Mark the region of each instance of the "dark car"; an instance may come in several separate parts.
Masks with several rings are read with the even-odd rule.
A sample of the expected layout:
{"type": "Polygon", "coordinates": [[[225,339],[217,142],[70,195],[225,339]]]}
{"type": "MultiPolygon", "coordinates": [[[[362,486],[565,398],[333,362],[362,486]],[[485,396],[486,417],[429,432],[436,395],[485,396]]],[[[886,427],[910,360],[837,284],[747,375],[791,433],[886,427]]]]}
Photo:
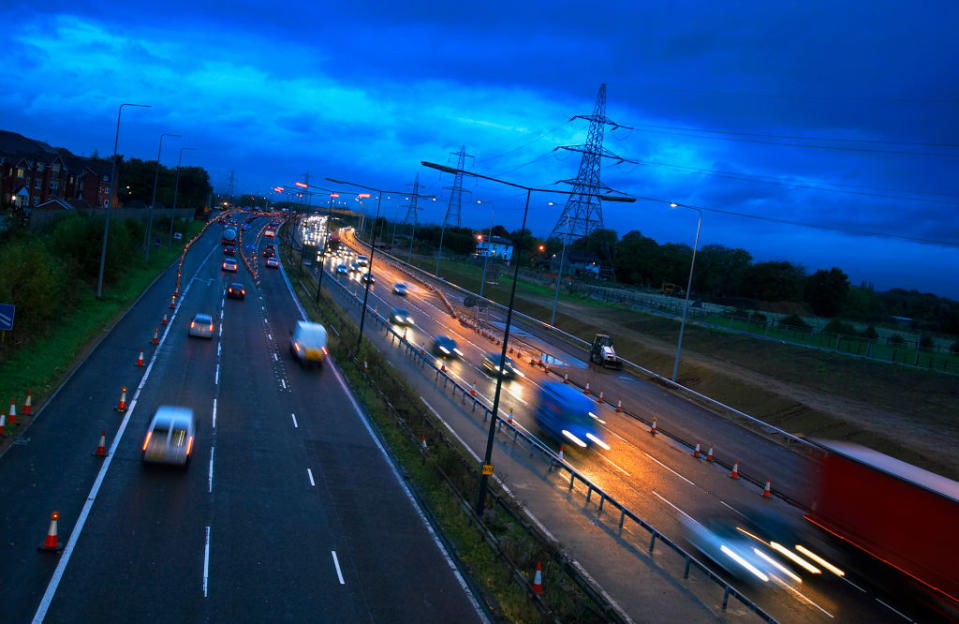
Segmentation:
{"type": "Polygon", "coordinates": [[[442,357],[462,357],[463,353],[457,347],[457,343],[451,338],[444,335],[439,335],[434,338],[432,349],[433,353],[442,357]]]}
{"type": "Polygon", "coordinates": [[[233,256],[235,256],[236,250],[235,252],[235,247],[231,245],[226,245],[223,247],[223,251],[224,255],[233,256]]]}
{"type": "Polygon", "coordinates": [[[267,268],[279,269],[279,262],[275,255],[267,258],[265,263],[267,268]]]}
{"type": "Polygon", "coordinates": [[[243,284],[238,282],[234,282],[229,285],[227,289],[227,295],[229,298],[240,299],[245,299],[245,288],[243,284]]]}
{"type": "Polygon", "coordinates": [[[263,252],[263,256],[268,258],[271,257],[275,256],[275,250],[268,246],[264,248],[263,252]]]}
{"type": "Polygon", "coordinates": [[[407,326],[414,325],[414,322],[408,311],[402,308],[394,308],[390,315],[390,322],[400,326],[407,326]]]}
{"type": "Polygon", "coordinates": [[[375,279],[371,273],[367,272],[362,275],[361,280],[362,283],[370,283],[371,285],[375,284],[375,279]]]}
{"type": "MultiPolygon", "coordinates": [[[[482,365],[485,371],[494,376],[496,376],[500,368],[502,357],[501,353],[488,353],[483,356],[482,365]]],[[[514,362],[507,356],[505,359],[505,366],[503,366],[503,378],[511,378],[522,374],[515,366],[514,362]]]]}

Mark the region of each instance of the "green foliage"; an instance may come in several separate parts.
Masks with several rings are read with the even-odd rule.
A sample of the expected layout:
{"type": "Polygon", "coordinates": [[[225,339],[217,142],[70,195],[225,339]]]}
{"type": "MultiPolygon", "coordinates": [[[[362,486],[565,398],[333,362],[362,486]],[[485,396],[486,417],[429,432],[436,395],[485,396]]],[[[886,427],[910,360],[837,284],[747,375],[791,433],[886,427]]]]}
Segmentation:
{"type": "MultiPolygon", "coordinates": [[[[176,192],[177,207],[200,208],[206,205],[212,188],[209,182],[209,175],[203,168],[197,167],[181,166],[178,186],[176,167],[168,168],[160,164],[157,182],[157,204],[172,208],[175,188],[176,192]]],[[[149,205],[152,199],[154,180],[157,170],[155,161],[148,161],[133,158],[120,160],[117,197],[121,203],[137,200],[149,205]]]]}
{"type": "Polygon", "coordinates": [[[768,322],[766,315],[758,312],[753,312],[749,318],[749,323],[755,325],[760,325],[765,327],[768,322]]]}
{"type": "Polygon", "coordinates": [[[807,330],[812,327],[801,318],[801,317],[796,314],[791,314],[779,321],[779,325],[787,328],[801,330],[807,330]]]}
{"type": "Polygon", "coordinates": [[[30,235],[23,235],[14,240],[6,241],[0,249],[0,301],[16,304],[15,329],[22,335],[43,332],[61,312],[64,298],[69,298],[68,281],[64,273],[62,263],[48,252],[41,239],[30,235]]]}
{"type": "Polygon", "coordinates": [[[919,343],[920,348],[924,350],[932,350],[934,347],[934,342],[930,336],[925,335],[921,337],[919,343]]]}
{"type": "Polygon", "coordinates": [[[837,318],[833,318],[822,330],[823,333],[834,334],[838,334],[846,336],[858,336],[858,333],[853,325],[842,321],[837,318]]]}
{"type": "Polygon", "coordinates": [[[820,269],[807,279],[805,286],[804,299],[810,304],[817,315],[825,317],[832,317],[837,315],[842,309],[846,301],[850,287],[847,274],[834,267],[828,271],[820,269]]]}
{"type": "Polygon", "coordinates": [[[892,334],[887,338],[887,342],[891,345],[896,346],[900,346],[904,345],[905,341],[902,335],[898,334],[892,334]]]}
{"type": "Polygon", "coordinates": [[[798,302],[802,300],[803,288],[805,284],[805,277],[803,269],[799,266],[785,261],[774,261],[754,264],[748,267],[744,273],[744,279],[742,295],[769,302],[788,301],[798,302]]]}
{"type": "Polygon", "coordinates": [[[869,325],[862,333],[862,337],[872,340],[878,339],[878,333],[873,325],[869,325]]]}
{"type": "Polygon", "coordinates": [[[693,281],[693,291],[707,295],[723,297],[730,295],[738,295],[741,291],[746,272],[752,261],[751,255],[743,249],[731,249],[718,245],[707,245],[700,250],[697,257],[693,281]]]}
{"type": "Polygon", "coordinates": [[[844,317],[861,321],[873,322],[883,320],[886,316],[881,299],[876,293],[872,284],[864,281],[860,286],[850,286],[841,312],[844,317]]]}

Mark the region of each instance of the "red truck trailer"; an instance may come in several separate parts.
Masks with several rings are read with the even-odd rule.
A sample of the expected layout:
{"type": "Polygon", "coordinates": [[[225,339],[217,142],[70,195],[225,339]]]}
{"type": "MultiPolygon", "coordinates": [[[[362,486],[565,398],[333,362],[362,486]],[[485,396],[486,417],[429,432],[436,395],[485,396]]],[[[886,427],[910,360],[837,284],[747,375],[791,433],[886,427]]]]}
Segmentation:
{"type": "Polygon", "coordinates": [[[819,470],[818,490],[806,519],[914,579],[941,609],[951,614],[959,614],[959,483],[857,444],[816,440],[826,451],[819,470]]]}

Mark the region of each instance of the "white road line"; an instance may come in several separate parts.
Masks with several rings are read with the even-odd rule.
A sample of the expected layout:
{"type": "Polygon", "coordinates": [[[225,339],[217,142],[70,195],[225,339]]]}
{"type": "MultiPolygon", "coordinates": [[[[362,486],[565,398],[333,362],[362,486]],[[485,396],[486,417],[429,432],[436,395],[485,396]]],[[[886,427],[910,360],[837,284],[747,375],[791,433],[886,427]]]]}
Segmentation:
{"type": "Polygon", "coordinates": [[[212,420],[212,429],[216,430],[216,425],[217,403],[217,398],[213,398],[212,420]]]}
{"type": "Polygon", "coordinates": [[[695,485],[694,483],[682,475],[667,466],[652,456],[645,452],[643,453],[652,460],[678,477],[690,484],[695,485]]]}
{"type": "Polygon", "coordinates": [[[220,337],[222,336],[222,332],[223,328],[222,322],[219,326],[218,331],[220,337]]]}
{"type": "Polygon", "coordinates": [[[180,298],[181,305],[177,305],[170,319],[169,324],[150,360],[119,427],[106,457],[78,517],[67,543],[32,620],[33,624],[42,624],[68,564],[102,484],[138,402],[139,396],[150,375],[161,348],[172,327],[184,299],[197,275],[216,247],[214,247],[201,262],[180,298]]]}
{"type": "Polygon", "coordinates": [[[720,500],[720,503],[725,506],[732,511],[736,513],[746,519],[746,515],[741,512],[722,500],[720,500]]]}
{"type": "Polygon", "coordinates": [[[280,379],[282,387],[285,389],[287,388],[284,377],[280,379]]]}
{"type": "Polygon", "coordinates": [[[801,601],[813,606],[829,617],[834,619],[834,617],[831,613],[799,591],[783,581],[778,581],[778,584],[796,595],[801,601]]]}
{"type": "Polygon", "coordinates": [[[278,356],[276,352],[275,353],[274,351],[273,356],[274,361],[278,361],[278,356]]]}
{"type": "Polygon", "coordinates": [[[481,460],[479,456],[452,428],[440,415],[425,399],[424,397],[420,396],[419,398],[436,417],[458,441],[462,447],[466,449],[475,460],[478,464],[481,460]]]}
{"type": "Polygon", "coordinates": [[[218,385],[219,383],[220,369],[220,365],[221,364],[217,363],[215,374],[215,384],[218,385]]]}
{"type": "Polygon", "coordinates": [[[688,518],[695,521],[695,519],[687,513],[671,502],[654,490],[652,493],[664,502],[675,510],[682,514],[688,518]]]}
{"type": "Polygon", "coordinates": [[[209,562],[210,529],[209,524],[206,528],[206,535],[204,553],[203,578],[203,593],[205,598],[208,596],[208,584],[209,562]]]}
{"type": "Polygon", "coordinates": [[[218,342],[217,349],[217,357],[219,358],[221,355],[221,351],[222,343],[218,342]]]}
{"type": "Polygon", "coordinates": [[[267,324],[268,322],[267,318],[264,317],[263,322],[264,320],[264,324],[267,324]]]}
{"type": "Polygon", "coordinates": [[[312,472],[310,468],[307,469],[309,479],[312,487],[315,487],[315,483],[314,478],[312,472]]]}
{"type": "Polygon", "coordinates": [[[911,618],[902,613],[891,606],[885,602],[878,598],[876,598],[877,603],[878,602],[907,621],[912,621],[911,618]]]}
{"type": "Polygon", "coordinates": [[[269,332],[267,335],[269,340],[272,341],[273,339],[271,334],[269,332]]]}
{"type": "Polygon", "coordinates": [[[291,413],[291,417],[293,422],[294,428],[298,428],[298,424],[294,413],[291,413]]]}
{"type": "Polygon", "coordinates": [[[849,584],[863,593],[866,593],[866,590],[849,580],[847,577],[843,576],[842,579],[849,584]]]}
{"type": "Polygon", "coordinates": [[[605,461],[621,472],[627,477],[631,477],[631,474],[608,458],[600,454],[599,456],[605,461]]]}
{"type": "Polygon", "coordinates": [[[331,551],[333,561],[336,571],[339,582],[341,585],[345,584],[338,561],[337,555],[335,551],[331,551]]]}
{"type": "Polygon", "coordinates": [[[208,492],[212,493],[213,474],[214,458],[215,447],[211,447],[210,459],[209,464],[208,488],[208,492]]]}
{"type": "Polygon", "coordinates": [[[224,310],[222,308],[220,311],[220,318],[221,324],[223,319],[224,314],[224,310]]]}

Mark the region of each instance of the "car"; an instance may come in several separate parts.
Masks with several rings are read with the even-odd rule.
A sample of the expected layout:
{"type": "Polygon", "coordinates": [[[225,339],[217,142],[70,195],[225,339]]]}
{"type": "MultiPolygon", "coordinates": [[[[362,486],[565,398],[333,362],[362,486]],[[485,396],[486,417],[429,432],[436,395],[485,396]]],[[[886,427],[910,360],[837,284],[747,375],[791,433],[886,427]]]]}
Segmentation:
{"type": "MultiPolygon", "coordinates": [[[[502,359],[502,353],[489,353],[485,354],[482,361],[482,365],[485,371],[494,376],[498,373],[502,359]]],[[[505,366],[503,366],[503,379],[518,377],[523,375],[516,367],[514,362],[509,357],[505,357],[505,366]]]]}
{"type": "Polygon", "coordinates": [[[264,235],[266,237],[272,238],[275,237],[275,233],[274,229],[269,228],[265,230],[264,235]]]}
{"type": "Polygon", "coordinates": [[[432,349],[433,353],[442,357],[463,357],[463,352],[457,348],[457,343],[450,337],[443,335],[439,335],[434,338],[432,349]]]}
{"type": "Polygon", "coordinates": [[[275,249],[273,249],[269,246],[268,246],[264,248],[263,252],[263,256],[268,258],[271,257],[275,256],[275,249]]]}
{"type": "Polygon", "coordinates": [[[408,288],[407,284],[403,283],[395,283],[393,287],[393,293],[399,296],[406,296],[408,292],[408,288]]]}
{"type": "Polygon", "coordinates": [[[267,258],[265,263],[267,268],[271,268],[278,269],[279,267],[279,262],[277,258],[272,256],[267,258]]]}
{"type": "Polygon", "coordinates": [[[375,277],[369,272],[365,272],[361,277],[360,281],[364,284],[368,282],[371,285],[375,284],[375,277]]]}
{"type": "Polygon", "coordinates": [[[358,255],[356,259],[357,264],[362,267],[367,267],[369,264],[369,257],[365,255],[358,255]]]}
{"type": "Polygon", "coordinates": [[[157,409],[149,425],[142,448],[142,462],[174,464],[186,468],[189,464],[195,436],[196,425],[193,410],[187,407],[177,406],[161,405],[157,409]]]}
{"type": "Polygon", "coordinates": [[[293,356],[303,365],[313,364],[322,365],[328,355],[327,344],[327,331],[322,324],[303,321],[298,321],[290,334],[290,350],[293,356]]]}
{"type": "Polygon", "coordinates": [[[341,264],[336,267],[335,271],[337,274],[346,275],[350,272],[348,268],[345,264],[341,264]]]}
{"type": "Polygon", "coordinates": [[[225,258],[222,264],[222,270],[226,271],[237,272],[238,268],[238,264],[235,258],[225,258]]]}
{"type": "Polygon", "coordinates": [[[226,245],[223,247],[223,251],[224,255],[229,256],[234,256],[236,252],[234,246],[232,245],[226,245]]]}
{"type": "Polygon", "coordinates": [[[245,298],[245,288],[243,284],[238,282],[234,282],[229,285],[227,289],[227,296],[230,298],[241,299],[241,300],[245,298]]]}
{"type": "Polygon", "coordinates": [[[390,315],[390,322],[397,325],[404,326],[410,326],[415,324],[413,318],[409,315],[408,311],[402,308],[394,308],[390,315]]]}
{"type": "Polygon", "coordinates": [[[356,262],[352,262],[350,265],[350,271],[353,272],[358,272],[360,268],[359,264],[356,262]]]}
{"type": "Polygon", "coordinates": [[[188,333],[191,336],[206,338],[212,338],[214,331],[214,324],[211,315],[200,313],[202,314],[196,314],[190,324],[188,333]]]}

